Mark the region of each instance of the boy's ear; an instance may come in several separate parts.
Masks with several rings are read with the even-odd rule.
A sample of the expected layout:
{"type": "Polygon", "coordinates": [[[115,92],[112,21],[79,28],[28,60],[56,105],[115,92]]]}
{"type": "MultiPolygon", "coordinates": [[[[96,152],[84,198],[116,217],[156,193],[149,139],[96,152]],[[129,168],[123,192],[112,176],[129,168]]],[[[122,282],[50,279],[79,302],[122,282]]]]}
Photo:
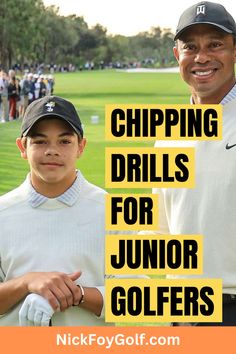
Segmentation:
{"type": "Polygon", "coordinates": [[[25,143],[27,142],[25,140],[24,143],[22,138],[17,138],[16,140],[16,144],[21,153],[21,157],[24,159],[27,159],[27,155],[25,143]]]}
{"type": "Polygon", "coordinates": [[[86,138],[83,138],[80,142],[78,147],[77,158],[80,158],[83,153],[84,149],[86,145],[86,138]]]}

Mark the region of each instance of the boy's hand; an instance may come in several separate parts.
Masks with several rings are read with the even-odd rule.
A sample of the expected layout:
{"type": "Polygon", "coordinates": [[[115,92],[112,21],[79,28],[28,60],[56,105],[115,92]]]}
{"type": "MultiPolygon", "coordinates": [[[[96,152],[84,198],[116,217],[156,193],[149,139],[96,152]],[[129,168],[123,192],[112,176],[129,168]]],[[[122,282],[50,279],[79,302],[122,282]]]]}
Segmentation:
{"type": "Polygon", "coordinates": [[[78,305],[81,297],[80,290],[76,285],[75,282],[81,275],[80,271],[71,274],[67,274],[58,272],[39,272],[29,273],[25,275],[25,280],[28,292],[40,295],[46,299],[54,310],[55,311],[59,308],[60,311],[63,311],[73,305],[78,305]]]}
{"type": "Polygon", "coordinates": [[[41,296],[37,294],[29,294],[26,298],[19,312],[19,322],[20,326],[49,326],[49,323],[51,318],[55,311],[54,310],[46,299],[41,296]]]}

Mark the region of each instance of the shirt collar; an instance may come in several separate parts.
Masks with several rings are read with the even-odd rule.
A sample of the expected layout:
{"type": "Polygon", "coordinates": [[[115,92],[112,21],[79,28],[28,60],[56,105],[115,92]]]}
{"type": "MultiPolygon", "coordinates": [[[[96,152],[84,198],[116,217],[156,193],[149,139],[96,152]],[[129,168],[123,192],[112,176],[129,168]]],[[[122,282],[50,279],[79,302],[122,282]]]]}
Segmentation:
{"type": "Polygon", "coordinates": [[[233,87],[223,99],[222,98],[221,104],[224,105],[228,103],[234,99],[236,98],[236,83],[233,87]]]}
{"type": "MultiPolygon", "coordinates": [[[[220,103],[220,104],[224,105],[228,103],[234,99],[236,98],[236,83],[232,88],[226,95],[222,100],[220,103]]],[[[191,95],[190,102],[192,104],[194,104],[193,98],[191,95]]]]}
{"type": "Polygon", "coordinates": [[[80,182],[79,184],[80,176],[79,171],[77,171],[77,176],[74,182],[71,187],[62,194],[55,198],[49,198],[37,192],[32,185],[30,181],[30,175],[28,175],[28,181],[30,185],[29,192],[29,201],[30,205],[34,208],[38,207],[44,203],[49,199],[56,199],[56,200],[61,202],[70,207],[74,205],[78,198],[80,193],[80,182]]]}

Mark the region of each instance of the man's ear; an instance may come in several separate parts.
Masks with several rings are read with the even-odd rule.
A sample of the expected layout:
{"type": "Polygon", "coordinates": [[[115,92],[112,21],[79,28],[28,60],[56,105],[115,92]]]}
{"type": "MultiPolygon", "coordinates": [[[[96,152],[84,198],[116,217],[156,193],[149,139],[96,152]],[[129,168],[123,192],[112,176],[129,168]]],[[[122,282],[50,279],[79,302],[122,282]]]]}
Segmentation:
{"type": "Polygon", "coordinates": [[[27,160],[27,158],[26,145],[25,147],[26,142],[25,138],[17,138],[16,140],[16,144],[21,153],[21,156],[22,158],[27,160]]]}
{"type": "Polygon", "coordinates": [[[177,43],[175,47],[173,47],[173,52],[175,57],[178,62],[179,62],[179,52],[177,47],[177,43]]]}
{"type": "Polygon", "coordinates": [[[80,158],[83,153],[84,150],[87,142],[86,139],[87,138],[83,138],[79,143],[77,155],[77,158],[80,158]]]}

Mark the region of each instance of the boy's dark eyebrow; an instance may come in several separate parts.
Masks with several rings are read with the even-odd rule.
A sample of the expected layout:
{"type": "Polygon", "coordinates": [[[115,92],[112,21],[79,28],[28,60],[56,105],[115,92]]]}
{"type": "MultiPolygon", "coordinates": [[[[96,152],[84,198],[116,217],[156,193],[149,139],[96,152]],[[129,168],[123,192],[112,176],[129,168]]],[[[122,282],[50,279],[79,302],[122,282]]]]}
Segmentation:
{"type": "Polygon", "coordinates": [[[39,133],[35,132],[37,133],[31,133],[30,136],[29,134],[30,138],[42,137],[46,137],[46,135],[41,133],[39,133]]]}
{"type": "MultiPolygon", "coordinates": [[[[36,138],[38,137],[45,138],[49,137],[45,134],[41,133],[34,132],[36,133],[33,133],[29,136],[32,138],[36,138]]],[[[75,136],[73,135],[77,134],[71,131],[72,132],[67,131],[69,132],[64,132],[60,134],[59,133],[59,137],[70,136],[75,136]]]]}

